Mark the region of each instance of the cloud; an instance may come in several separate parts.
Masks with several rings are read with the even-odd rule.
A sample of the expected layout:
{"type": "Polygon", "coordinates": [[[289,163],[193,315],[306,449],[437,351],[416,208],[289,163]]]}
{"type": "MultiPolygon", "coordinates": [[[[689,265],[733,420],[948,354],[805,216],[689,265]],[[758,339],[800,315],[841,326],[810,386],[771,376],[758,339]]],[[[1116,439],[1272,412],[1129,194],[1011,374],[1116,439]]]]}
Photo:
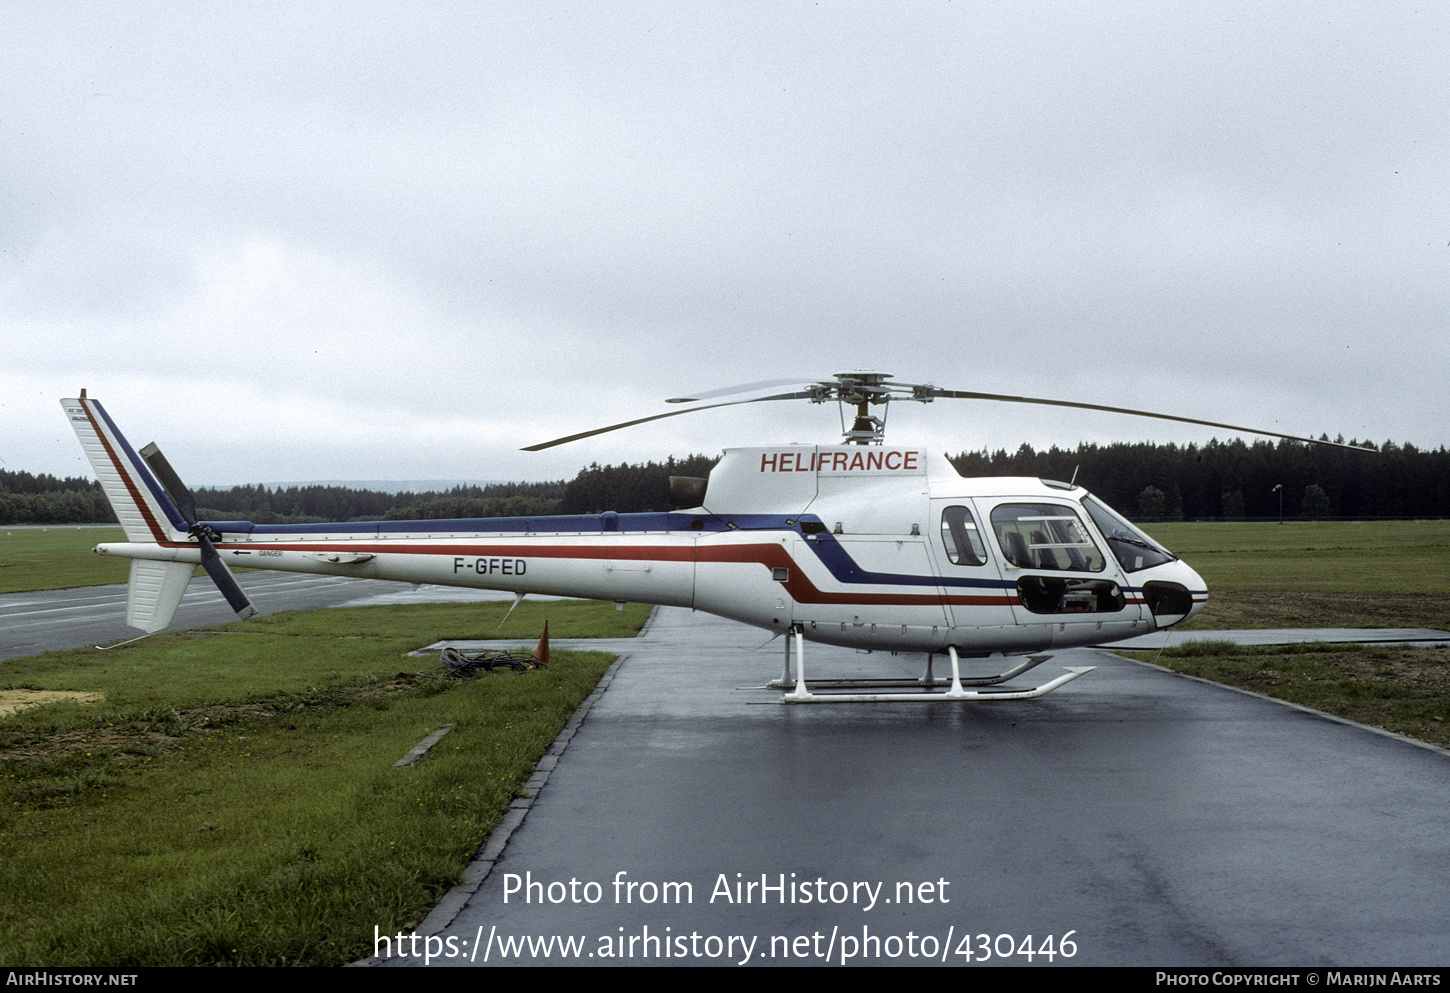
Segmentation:
{"type": "MultiPolygon", "coordinates": [[[[536,457],[516,453],[521,445],[663,410],[662,398],[715,384],[874,366],[908,381],[1136,407],[1299,432],[1391,437],[1434,447],[1450,440],[1437,384],[1447,375],[1445,234],[1432,206],[1446,200],[1438,44],[1448,18],[1402,5],[1308,13],[1260,7],[897,6],[851,3],[751,8],[440,5],[405,14],[391,6],[39,7],[16,12],[0,45],[0,157],[8,182],[0,261],[7,465],[55,472],[76,462],[54,402],[82,384],[167,446],[193,445],[191,479],[559,477],[590,461],[654,458],[765,440],[833,440],[840,428],[829,408],[737,408],[662,422],[536,457]]],[[[891,428],[951,449],[1120,439],[1202,440],[1192,429],[1035,409],[937,406],[893,413],[891,428]]]]}

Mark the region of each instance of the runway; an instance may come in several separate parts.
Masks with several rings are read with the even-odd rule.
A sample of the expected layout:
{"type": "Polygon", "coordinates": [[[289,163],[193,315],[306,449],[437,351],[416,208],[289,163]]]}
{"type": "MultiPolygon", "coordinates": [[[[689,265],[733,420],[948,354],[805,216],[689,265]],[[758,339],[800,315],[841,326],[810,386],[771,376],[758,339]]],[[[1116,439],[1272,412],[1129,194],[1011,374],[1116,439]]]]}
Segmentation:
{"type": "MultiPolygon", "coordinates": [[[[1450,759],[1440,751],[1085,648],[1063,653],[1021,681],[1045,681],[1066,665],[1097,665],[1097,670],[1039,700],[955,705],[779,706],[779,692],[757,689],[780,671],[779,642],[759,651],[759,632],[702,614],[664,608],[619,665],[560,758],[544,760],[547,776],[501,855],[475,893],[458,892],[420,930],[456,953],[431,964],[945,964],[978,963],[1175,966],[1434,965],[1450,960],[1450,837],[1444,829],[1450,759]],[[1051,935],[1052,957],[1036,952],[1051,935]]],[[[811,673],[913,671],[917,661],[809,645],[811,673]]],[[[421,957],[393,957],[389,965],[423,964],[421,957]]]]}

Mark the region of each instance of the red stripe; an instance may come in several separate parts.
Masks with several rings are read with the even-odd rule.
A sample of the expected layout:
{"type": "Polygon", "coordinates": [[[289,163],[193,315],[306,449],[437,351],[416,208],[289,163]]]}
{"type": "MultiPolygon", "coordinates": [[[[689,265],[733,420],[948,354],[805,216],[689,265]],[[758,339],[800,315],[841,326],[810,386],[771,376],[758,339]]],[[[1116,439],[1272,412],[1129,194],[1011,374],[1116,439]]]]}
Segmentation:
{"type": "Polygon", "coordinates": [[[662,561],[695,561],[694,549],[638,546],[625,546],[614,550],[591,546],[539,545],[474,545],[362,544],[350,542],[282,543],[252,541],[217,544],[218,548],[294,551],[334,551],[434,555],[452,555],[527,556],[549,558],[651,560],[662,561]]]}
{"type": "Polygon", "coordinates": [[[163,542],[167,536],[167,532],[160,527],[142,497],[129,473],[125,469],[122,461],[112,447],[104,431],[98,423],[85,399],[81,403],[90,423],[127,490],[143,517],[157,542],[163,542]]]}
{"type": "MultiPolygon", "coordinates": [[[[285,551],[369,552],[375,554],[410,554],[444,556],[508,556],[558,559],[739,563],[761,565],[767,568],[784,567],[790,570],[790,579],[782,584],[797,603],[812,604],[1004,606],[1021,606],[1017,595],[872,594],[825,592],[814,585],[803,572],[780,543],[700,547],[622,546],[611,548],[570,545],[460,545],[330,542],[313,543],[284,543],[262,542],[218,543],[217,548],[227,550],[264,548],[285,551]]],[[[1144,602],[1137,598],[1125,598],[1130,605],[1144,602]]]]}
{"type": "Polygon", "coordinates": [[[332,542],[300,543],[244,542],[218,545],[219,549],[255,548],[262,546],[269,550],[310,552],[319,551],[369,552],[375,554],[414,554],[444,556],[504,556],[588,560],[635,560],[758,564],[770,569],[779,566],[790,570],[790,579],[782,585],[796,602],[820,604],[909,605],[939,605],[945,603],[965,605],[1008,605],[1016,603],[1016,598],[1009,596],[944,596],[940,594],[865,594],[854,592],[839,593],[822,591],[810,581],[779,543],[702,547],[621,546],[612,548],[570,545],[448,545],[349,543],[332,542]]]}

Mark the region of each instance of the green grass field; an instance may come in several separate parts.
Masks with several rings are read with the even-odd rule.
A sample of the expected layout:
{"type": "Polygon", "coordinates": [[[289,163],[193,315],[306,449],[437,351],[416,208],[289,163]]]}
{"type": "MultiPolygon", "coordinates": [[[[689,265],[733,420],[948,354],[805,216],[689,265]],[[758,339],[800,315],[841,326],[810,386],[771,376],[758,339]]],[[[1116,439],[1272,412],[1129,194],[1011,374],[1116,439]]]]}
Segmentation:
{"type": "MultiPolygon", "coordinates": [[[[535,763],[611,662],[604,653],[556,652],[547,670],[479,676],[466,682],[415,672],[437,664],[403,654],[440,638],[493,638],[507,603],[366,608],[275,615],[219,628],[161,635],[107,652],[54,653],[6,662],[0,689],[100,691],[101,704],[55,703],[0,718],[0,965],[336,965],[370,954],[375,924],[385,934],[411,929],[454,881],[532,772],[535,763]],[[398,770],[393,763],[444,723],[455,727],[420,765],[398,770]]],[[[552,634],[635,633],[650,608],[583,602],[524,602],[501,635],[532,646],[547,615],[552,634]]]]}
{"type": "Polygon", "coordinates": [[[1309,643],[1284,646],[1240,646],[1225,642],[1191,642],[1159,653],[1145,652],[1122,653],[1175,671],[1274,697],[1450,749],[1450,648],[1394,645],[1309,643]]]}
{"type": "Polygon", "coordinates": [[[1209,605],[1186,627],[1202,629],[1235,629],[1261,627],[1409,627],[1450,628],[1450,521],[1396,521],[1388,522],[1192,523],[1153,524],[1148,531],[1201,573],[1209,589],[1209,605]]]}
{"type": "Polygon", "coordinates": [[[91,550],[99,543],[125,541],[124,533],[120,527],[88,528],[67,527],[25,528],[0,526],[0,593],[122,583],[127,582],[130,561],[99,556],[91,550]]]}
{"type": "MultiPolygon", "coordinates": [[[[1148,530],[1201,572],[1210,590],[1206,610],[1181,629],[1409,627],[1450,630],[1450,521],[1388,522],[1190,523],[1156,524],[1148,530]]],[[[1123,653],[1191,675],[1285,700],[1448,748],[1450,741],[1450,649],[1375,645],[1317,644],[1252,648],[1212,642],[1189,644],[1160,653],[1123,653]]]]}

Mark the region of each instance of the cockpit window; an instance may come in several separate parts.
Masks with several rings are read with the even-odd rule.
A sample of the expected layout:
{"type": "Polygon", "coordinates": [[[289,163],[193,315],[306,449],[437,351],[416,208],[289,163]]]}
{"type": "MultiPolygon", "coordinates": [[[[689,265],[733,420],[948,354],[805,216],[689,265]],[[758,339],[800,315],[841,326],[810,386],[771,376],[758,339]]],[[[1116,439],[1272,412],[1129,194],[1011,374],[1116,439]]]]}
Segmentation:
{"type": "Polygon", "coordinates": [[[1044,504],[1004,504],[992,509],[991,519],[1002,552],[1009,562],[1021,568],[1049,570],[1098,572],[1105,568],[1106,558],[1093,542],[1075,511],[1065,506],[1044,504]]]}
{"type": "Polygon", "coordinates": [[[1095,497],[1085,496],[1082,503],[1126,572],[1131,573],[1175,560],[1176,557],[1123,517],[1095,497]]]}
{"type": "Polygon", "coordinates": [[[949,560],[955,565],[980,565],[986,562],[985,551],[981,537],[972,515],[965,506],[950,506],[943,510],[941,528],[942,540],[949,560]]]}

